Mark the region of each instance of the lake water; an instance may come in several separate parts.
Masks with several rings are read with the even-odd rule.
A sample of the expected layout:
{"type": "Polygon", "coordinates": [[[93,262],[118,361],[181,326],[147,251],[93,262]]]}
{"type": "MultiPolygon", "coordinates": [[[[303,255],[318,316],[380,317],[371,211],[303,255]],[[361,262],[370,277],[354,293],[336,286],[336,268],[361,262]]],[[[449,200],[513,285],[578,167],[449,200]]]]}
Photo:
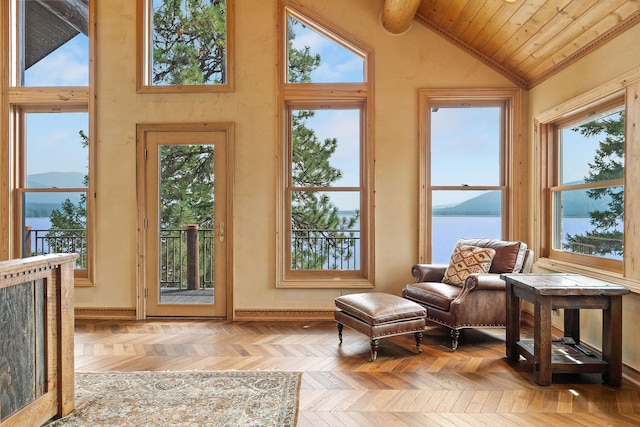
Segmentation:
{"type": "MultiPolygon", "coordinates": [[[[463,238],[485,237],[488,238],[500,238],[500,217],[443,216],[434,216],[433,221],[433,263],[448,263],[450,258],[451,253],[458,239],[463,238]]],[[[567,233],[573,234],[582,233],[590,229],[589,218],[565,218],[563,226],[565,235],[567,233]]],[[[40,218],[26,218],[26,224],[31,225],[33,230],[48,230],[50,227],[50,222],[48,217],[40,218]]]]}
{"type": "MultiPolygon", "coordinates": [[[[435,216],[433,219],[433,231],[432,262],[448,264],[450,259],[451,253],[456,243],[459,238],[500,238],[501,232],[501,223],[499,217],[444,216],[435,216]]],[[[582,234],[591,229],[590,218],[582,218],[564,218],[563,223],[563,235],[580,233],[582,234]]]]}

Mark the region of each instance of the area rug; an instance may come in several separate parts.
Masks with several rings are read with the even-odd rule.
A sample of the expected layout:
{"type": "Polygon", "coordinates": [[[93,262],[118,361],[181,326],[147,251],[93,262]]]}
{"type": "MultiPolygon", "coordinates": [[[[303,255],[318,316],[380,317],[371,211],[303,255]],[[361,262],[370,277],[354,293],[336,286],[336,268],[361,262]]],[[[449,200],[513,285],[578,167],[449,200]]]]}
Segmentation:
{"type": "Polygon", "coordinates": [[[283,427],[296,425],[301,374],[297,372],[265,371],[218,371],[172,372],[101,373],[75,373],[75,411],[65,417],[52,422],[47,426],[220,426],[283,427]]]}

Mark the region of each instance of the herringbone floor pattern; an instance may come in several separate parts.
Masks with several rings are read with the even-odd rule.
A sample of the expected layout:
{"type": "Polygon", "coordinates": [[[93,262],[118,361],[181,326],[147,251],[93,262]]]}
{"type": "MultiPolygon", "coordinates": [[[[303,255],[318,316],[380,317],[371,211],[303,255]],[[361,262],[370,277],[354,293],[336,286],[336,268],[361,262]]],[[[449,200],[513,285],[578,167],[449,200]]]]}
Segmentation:
{"type": "Polygon", "coordinates": [[[81,372],[160,370],[283,370],[303,372],[300,399],[299,426],[382,426],[386,427],[407,426],[640,426],[640,388],[625,378],[620,389],[602,385],[600,375],[555,375],[552,386],[544,387],[532,383],[532,368],[523,360],[517,363],[508,362],[504,356],[504,329],[465,330],[457,352],[450,352],[448,331],[439,327],[428,327],[421,354],[415,354],[415,342],[412,335],[382,339],[376,362],[369,362],[369,339],[365,336],[345,327],[343,344],[339,345],[335,322],[236,322],[208,320],[96,321],[77,320],[75,341],[75,370],[81,372]]]}

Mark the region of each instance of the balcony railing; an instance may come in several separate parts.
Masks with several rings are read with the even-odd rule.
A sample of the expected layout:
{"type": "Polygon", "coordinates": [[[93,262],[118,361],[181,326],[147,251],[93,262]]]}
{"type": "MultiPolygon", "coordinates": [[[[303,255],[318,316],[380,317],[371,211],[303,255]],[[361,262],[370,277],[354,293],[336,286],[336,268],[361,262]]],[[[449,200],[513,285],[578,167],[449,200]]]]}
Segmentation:
{"type": "Polygon", "coordinates": [[[33,230],[31,226],[26,226],[24,232],[23,257],[51,254],[52,253],[76,253],[80,255],[77,259],[75,265],[76,269],[86,269],[86,230],[80,229],[33,230]]]}
{"type": "MultiPolygon", "coordinates": [[[[214,250],[214,229],[201,229],[197,226],[188,226],[184,229],[162,229],[160,233],[160,247],[159,260],[160,286],[164,288],[187,289],[213,288],[215,275],[214,250]]],[[[337,233],[333,230],[306,230],[293,230],[292,245],[292,256],[295,261],[293,268],[319,270],[356,270],[360,268],[360,232],[356,230],[348,230],[337,233]]],[[[80,229],[33,229],[27,225],[24,238],[24,257],[54,253],[76,253],[80,254],[75,269],[86,269],[86,230],[80,229]]]]}
{"type": "Polygon", "coordinates": [[[214,229],[199,229],[196,224],[183,229],[162,229],[160,233],[160,286],[164,288],[189,289],[214,288],[214,229]]]}
{"type": "Polygon", "coordinates": [[[360,230],[346,230],[342,231],[314,229],[293,229],[292,234],[292,269],[305,270],[358,270],[360,266],[360,230]]]}

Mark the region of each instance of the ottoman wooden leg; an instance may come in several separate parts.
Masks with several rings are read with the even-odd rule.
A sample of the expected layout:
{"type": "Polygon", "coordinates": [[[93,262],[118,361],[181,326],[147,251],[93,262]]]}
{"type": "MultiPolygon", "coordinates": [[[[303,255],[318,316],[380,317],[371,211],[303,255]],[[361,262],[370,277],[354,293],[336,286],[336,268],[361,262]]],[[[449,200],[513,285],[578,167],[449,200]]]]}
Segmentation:
{"type": "Polygon", "coordinates": [[[344,325],[338,322],[337,323],[338,332],[340,344],[342,344],[343,340],[342,331],[343,333],[343,327],[344,325]]]}
{"type": "Polygon", "coordinates": [[[379,341],[378,339],[372,339],[371,342],[371,357],[370,361],[374,362],[377,356],[377,352],[379,341]]]}
{"type": "Polygon", "coordinates": [[[422,353],[421,344],[423,336],[423,332],[419,332],[421,331],[415,333],[415,337],[417,350],[418,353],[422,353]]]}

